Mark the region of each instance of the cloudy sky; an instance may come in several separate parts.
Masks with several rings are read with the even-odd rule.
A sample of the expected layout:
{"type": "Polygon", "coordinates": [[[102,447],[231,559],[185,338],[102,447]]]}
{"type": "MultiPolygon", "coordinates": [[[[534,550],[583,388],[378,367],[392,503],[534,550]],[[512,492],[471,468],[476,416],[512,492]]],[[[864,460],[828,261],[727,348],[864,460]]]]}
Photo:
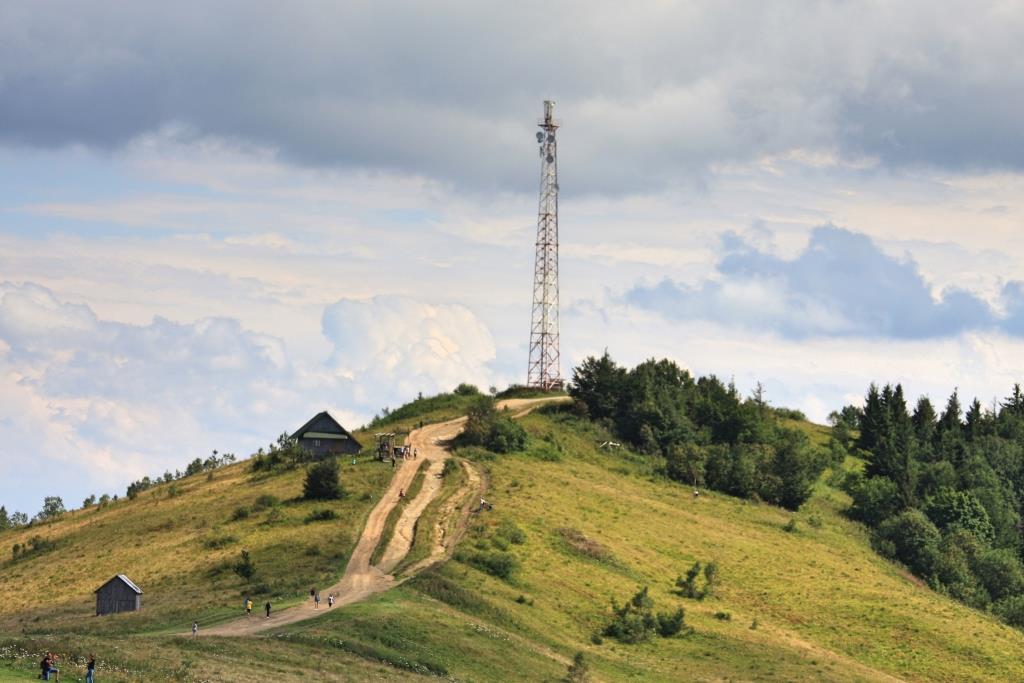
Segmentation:
{"type": "Polygon", "coordinates": [[[902,381],[910,394],[942,400],[954,387],[989,404],[1024,375],[1024,51],[1024,10],[1018,2],[858,2],[430,2],[155,3],[14,1],[0,4],[0,504],[33,513],[49,493],[77,506],[87,493],[122,493],[128,480],[177,468],[215,448],[245,455],[325,407],[355,427],[384,407],[468,381],[501,387],[525,379],[539,164],[533,135],[543,98],[555,99],[560,131],[563,369],[606,348],[624,364],[667,355],[697,373],[733,378],[744,392],[761,380],[772,403],[800,408],[816,419],[861,396],[869,381],[902,381]]]}

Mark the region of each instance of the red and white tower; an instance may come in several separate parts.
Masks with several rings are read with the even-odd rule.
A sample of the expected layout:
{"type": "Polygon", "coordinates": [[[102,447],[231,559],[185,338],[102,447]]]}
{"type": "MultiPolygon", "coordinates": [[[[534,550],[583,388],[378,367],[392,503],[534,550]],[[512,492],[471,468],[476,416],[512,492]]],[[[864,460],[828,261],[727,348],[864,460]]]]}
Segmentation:
{"type": "Polygon", "coordinates": [[[533,298],[527,386],[546,390],[559,389],[563,386],[560,370],[559,346],[558,219],[558,192],[556,131],[560,124],[553,118],[554,101],[546,100],[544,104],[544,118],[539,121],[540,130],[537,134],[541,161],[541,173],[533,287],[533,298]]]}

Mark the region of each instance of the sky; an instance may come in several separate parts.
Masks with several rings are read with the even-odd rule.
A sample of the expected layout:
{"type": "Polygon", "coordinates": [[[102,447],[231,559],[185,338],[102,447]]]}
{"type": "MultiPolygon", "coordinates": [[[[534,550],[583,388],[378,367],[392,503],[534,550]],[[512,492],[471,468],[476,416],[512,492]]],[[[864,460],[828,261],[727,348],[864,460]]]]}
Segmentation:
{"type": "Polygon", "coordinates": [[[908,395],[942,401],[954,389],[989,406],[1024,376],[1024,159],[1024,8],[1017,2],[882,3],[851,0],[792,2],[314,2],[13,2],[0,3],[0,505],[34,514],[49,494],[77,507],[87,494],[121,493],[131,480],[175,470],[215,449],[244,457],[326,408],[351,428],[413,398],[468,382],[500,388],[525,381],[539,172],[534,134],[544,99],[555,99],[559,130],[562,373],[605,348],[622,364],[668,356],[693,372],[731,379],[746,394],[760,381],[770,403],[802,410],[815,421],[862,397],[870,382],[902,382],[908,395]]]}

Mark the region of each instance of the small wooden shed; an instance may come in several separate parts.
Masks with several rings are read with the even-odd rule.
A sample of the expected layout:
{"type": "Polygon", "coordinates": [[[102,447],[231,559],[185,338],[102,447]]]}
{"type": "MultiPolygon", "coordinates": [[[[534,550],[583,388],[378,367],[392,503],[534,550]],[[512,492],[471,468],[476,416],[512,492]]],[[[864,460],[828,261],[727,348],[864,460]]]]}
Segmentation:
{"type": "Polygon", "coordinates": [[[112,578],[95,591],[96,599],[96,616],[120,612],[135,611],[141,609],[141,598],[142,590],[126,576],[120,573],[112,578]]]}
{"type": "Polygon", "coordinates": [[[358,454],[362,448],[361,444],[338,422],[325,410],[315,416],[292,435],[298,441],[299,445],[311,452],[315,458],[320,459],[328,455],[351,454],[358,454]]]}

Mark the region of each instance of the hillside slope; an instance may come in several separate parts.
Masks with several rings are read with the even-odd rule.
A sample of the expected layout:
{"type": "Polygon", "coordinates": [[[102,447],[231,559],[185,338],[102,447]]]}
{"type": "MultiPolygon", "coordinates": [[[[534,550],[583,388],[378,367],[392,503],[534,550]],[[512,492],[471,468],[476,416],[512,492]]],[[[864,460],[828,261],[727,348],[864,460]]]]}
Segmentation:
{"type": "MultiPolygon", "coordinates": [[[[268,637],[191,639],[170,635],[197,617],[205,626],[237,614],[246,585],[225,566],[243,547],[250,549],[275,606],[297,601],[310,584],[326,585],[336,579],[369,510],[389,481],[390,467],[363,460],[342,470],[349,497],[327,505],[291,501],[232,522],[233,511],[264,493],[292,501],[301,489],[301,472],[254,478],[243,463],[182,482],[174,498],[160,488],[101,511],[77,512],[44,527],[0,535],[4,548],[38,533],[58,542],[54,551],[0,565],[0,661],[24,651],[18,666],[30,668],[32,654],[46,647],[74,655],[94,649],[106,666],[104,680],[304,680],[314,670],[322,680],[407,680],[439,675],[461,680],[559,680],[574,652],[583,651],[599,680],[1021,680],[1023,634],[933,592],[871,551],[864,529],[841,516],[846,496],[820,481],[812,499],[798,514],[705,491],[695,500],[691,490],[657,476],[651,460],[620,450],[601,450],[608,434],[565,413],[546,412],[521,418],[531,437],[527,453],[491,457],[473,448],[460,454],[482,460],[495,510],[474,515],[459,557],[369,600],[333,610],[322,618],[269,631],[268,637]],[[646,584],[660,611],[684,607],[690,632],[634,645],[592,638],[610,619],[610,599],[624,601],[646,584]],[[91,618],[91,589],[122,569],[146,589],[142,614],[91,618]],[[715,596],[699,602],[673,594],[674,580],[696,561],[716,561],[722,578],[715,596]],[[507,552],[517,565],[506,581],[477,568],[507,552]],[[335,508],[339,521],[302,523],[312,508],[335,508]],[[275,508],[284,519],[265,524],[275,508]]],[[[401,419],[416,424],[416,412],[406,411],[401,419]]],[[[804,423],[800,427],[820,437],[820,428],[804,423]]]]}

